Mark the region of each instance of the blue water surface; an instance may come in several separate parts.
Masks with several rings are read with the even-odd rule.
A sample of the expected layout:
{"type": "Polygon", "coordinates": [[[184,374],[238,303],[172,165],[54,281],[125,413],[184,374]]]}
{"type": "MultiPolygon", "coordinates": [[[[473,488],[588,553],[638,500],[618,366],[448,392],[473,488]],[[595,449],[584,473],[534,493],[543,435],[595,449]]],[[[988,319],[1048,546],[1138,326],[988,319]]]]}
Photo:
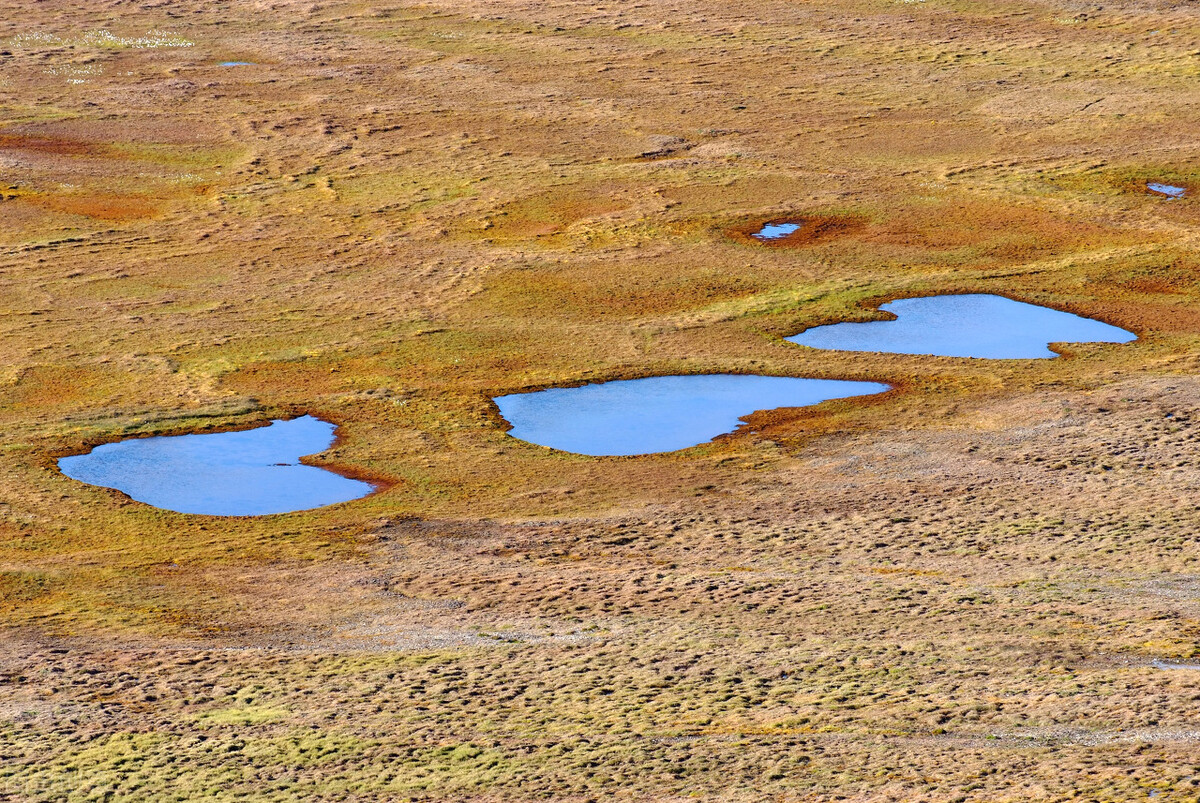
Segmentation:
{"type": "Polygon", "coordinates": [[[599,383],[573,388],[556,388],[495,398],[501,414],[513,427],[508,434],[518,439],[564,451],[595,456],[625,456],[674,451],[701,444],[738,428],[741,418],[759,410],[806,406],[832,399],[885,392],[889,386],[871,382],[720,374],[716,375],[667,376],[599,383]]]}
{"type": "Polygon", "coordinates": [[[238,61],[227,61],[225,62],[220,62],[217,66],[225,67],[248,66],[254,66],[254,63],[250,62],[238,61]]]}
{"type": "Polygon", "coordinates": [[[801,224],[791,223],[765,223],[759,232],[752,234],[753,237],[765,240],[783,238],[793,233],[801,228],[801,224]]]}
{"type": "Polygon", "coordinates": [[[1185,194],[1186,189],[1182,187],[1158,183],[1147,183],[1147,189],[1153,192],[1172,198],[1180,198],[1185,194]]]}
{"type": "Polygon", "coordinates": [[[1061,342],[1092,342],[1125,343],[1136,339],[1136,335],[1118,327],[1072,314],[989,294],[965,294],[903,299],[883,304],[880,309],[895,315],[897,320],[841,323],[814,327],[786,339],[800,345],[821,349],[997,359],[1052,358],[1058,356],[1047,344],[1061,342]]]}
{"type": "Polygon", "coordinates": [[[64,475],[89,484],[116,489],[136,500],[163,509],[184,513],[230,516],[266,515],[309,509],[360,498],[374,490],[372,485],[317,467],[298,464],[300,457],[328,450],[334,440],[335,425],[308,415],[290,420],[276,420],[267,426],[243,431],[132,439],[98,446],[89,453],[61,458],[58,463],[64,475]]]}

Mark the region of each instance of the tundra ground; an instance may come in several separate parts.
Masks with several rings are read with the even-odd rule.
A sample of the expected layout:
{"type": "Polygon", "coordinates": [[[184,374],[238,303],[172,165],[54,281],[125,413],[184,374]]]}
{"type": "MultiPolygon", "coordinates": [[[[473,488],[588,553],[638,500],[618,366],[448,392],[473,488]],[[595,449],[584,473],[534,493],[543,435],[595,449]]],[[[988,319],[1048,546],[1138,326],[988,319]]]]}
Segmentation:
{"type": "Polygon", "coordinates": [[[1200,160],[1200,15],[1190,2],[1118,0],[1100,6],[1063,0],[595,3],[514,1],[0,2],[0,640],[0,799],[954,801],[1197,800],[1200,791],[1200,554],[1200,160]],[[305,411],[341,424],[341,441],[314,461],[380,480],[382,491],[357,502],[283,516],[235,519],[169,514],[61,476],[54,457],[122,437],[239,427],[305,411]],[[756,414],[735,434],[677,454],[608,459],[563,454],[510,439],[489,397],[538,387],[661,374],[721,371],[875,380],[896,386],[883,396],[756,414]],[[812,324],[871,318],[880,301],[943,292],[991,292],[1103,319],[1140,335],[1129,345],[1059,345],[1060,359],[992,361],[813,351],[782,340],[812,324]],[[764,222],[788,218],[812,225],[774,245],[746,236],[764,222]],[[1178,201],[1147,193],[1147,181],[1189,188],[1178,201]]]}

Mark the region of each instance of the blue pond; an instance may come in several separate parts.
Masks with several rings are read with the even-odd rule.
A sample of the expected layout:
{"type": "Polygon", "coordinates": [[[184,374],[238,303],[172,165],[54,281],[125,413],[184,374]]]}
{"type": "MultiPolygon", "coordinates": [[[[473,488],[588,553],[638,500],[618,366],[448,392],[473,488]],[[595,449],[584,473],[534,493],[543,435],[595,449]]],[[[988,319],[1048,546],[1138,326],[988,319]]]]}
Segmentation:
{"type": "Polygon", "coordinates": [[[238,61],[227,61],[225,62],[220,62],[217,66],[225,67],[248,66],[254,66],[254,63],[250,62],[238,61]]]}
{"type": "Polygon", "coordinates": [[[1176,186],[1158,183],[1147,183],[1147,189],[1152,192],[1166,196],[1170,198],[1181,198],[1186,192],[1185,188],[1176,186]]]}
{"type": "Polygon", "coordinates": [[[300,457],[329,449],[334,440],[335,426],[309,415],[288,421],[276,420],[267,426],[243,431],[134,439],[98,446],[87,454],[64,457],[57,462],[64,475],[88,484],[117,489],[134,499],[159,508],[184,513],[229,516],[265,515],[309,509],[356,499],[371,493],[373,486],[318,467],[296,464],[300,457]]]}
{"type": "Polygon", "coordinates": [[[500,413],[513,427],[508,434],[521,440],[555,449],[593,456],[626,456],[674,451],[694,446],[739,428],[740,418],[760,410],[813,405],[826,400],[885,392],[889,386],[871,382],[721,374],[717,375],[668,376],[609,382],[496,397],[500,413]]]}
{"type": "Polygon", "coordinates": [[[879,309],[896,315],[896,320],[843,323],[814,327],[787,339],[800,345],[821,349],[997,359],[1050,358],[1058,356],[1047,345],[1058,342],[1093,342],[1124,343],[1137,339],[1133,333],[1108,324],[1064,312],[988,294],[965,294],[903,299],[883,304],[879,309]]]}
{"type": "Polygon", "coordinates": [[[778,239],[788,236],[801,228],[801,224],[791,223],[766,223],[760,230],[751,236],[763,240],[778,239]]]}

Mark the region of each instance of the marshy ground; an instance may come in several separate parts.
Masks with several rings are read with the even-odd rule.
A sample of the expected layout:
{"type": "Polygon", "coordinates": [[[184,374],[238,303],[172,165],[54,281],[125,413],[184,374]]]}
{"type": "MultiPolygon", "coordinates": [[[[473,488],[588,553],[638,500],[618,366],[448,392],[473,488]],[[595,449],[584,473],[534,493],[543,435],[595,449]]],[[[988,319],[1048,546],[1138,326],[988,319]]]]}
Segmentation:
{"type": "Polygon", "coordinates": [[[1146,189],[1199,186],[1200,17],[1190,2],[832,0],[820,3],[267,2],[80,2],[0,3],[0,522],[0,799],[701,800],[1193,800],[1200,795],[1200,671],[1161,668],[1200,657],[1200,238],[1200,202],[1146,189]],[[220,519],[163,512],[60,475],[54,459],[119,437],[236,428],[305,412],[340,425],[341,441],[314,462],[390,483],[385,491],[349,504],[276,517],[220,519]],[[507,437],[491,397],[552,385],[696,372],[811,376],[892,383],[889,394],[757,415],[738,435],[676,454],[603,460],[555,452],[507,437]],[[1136,343],[1067,346],[1062,359],[1001,362],[804,350],[782,340],[811,325],[871,318],[882,300],[942,293],[994,293],[1103,320],[1139,334],[1136,343]],[[811,222],[778,241],[750,236],[775,221],[811,222]]]}

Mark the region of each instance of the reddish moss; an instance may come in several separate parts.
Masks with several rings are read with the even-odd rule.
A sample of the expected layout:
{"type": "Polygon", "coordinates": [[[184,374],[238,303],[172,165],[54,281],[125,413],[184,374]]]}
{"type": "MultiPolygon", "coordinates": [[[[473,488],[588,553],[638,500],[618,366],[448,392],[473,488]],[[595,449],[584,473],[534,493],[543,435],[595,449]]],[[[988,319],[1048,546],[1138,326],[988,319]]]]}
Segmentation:
{"type": "Polygon", "coordinates": [[[108,148],[91,143],[63,138],[46,136],[13,134],[1,134],[0,139],[0,151],[28,151],[45,155],[80,156],[111,155],[108,148]]]}
{"type": "Polygon", "coordinates": [[[126,221],[156,217],[162,209],[151,199],[141,196],[102,193],[85,195],[34,195],[22,196],[25,201],[40,208],[52,211],[85,216],[95,219],[113,221],[126,221]]]}
{"type": "Polygon", "coordinates": [[[728,235],[741,242],[775,248],[788,248],[816,244],[856,234],[865,229],[867,222],[864,218],[845,216],[826,216],[822,215],[808,216],[785,215],[768,218],[758,218],[730,229],[728,235]],[[800,225],[797,230],[788,235],[772,239],[763,239],[753,236],[769,223],[786,223],[800,225]]]}

